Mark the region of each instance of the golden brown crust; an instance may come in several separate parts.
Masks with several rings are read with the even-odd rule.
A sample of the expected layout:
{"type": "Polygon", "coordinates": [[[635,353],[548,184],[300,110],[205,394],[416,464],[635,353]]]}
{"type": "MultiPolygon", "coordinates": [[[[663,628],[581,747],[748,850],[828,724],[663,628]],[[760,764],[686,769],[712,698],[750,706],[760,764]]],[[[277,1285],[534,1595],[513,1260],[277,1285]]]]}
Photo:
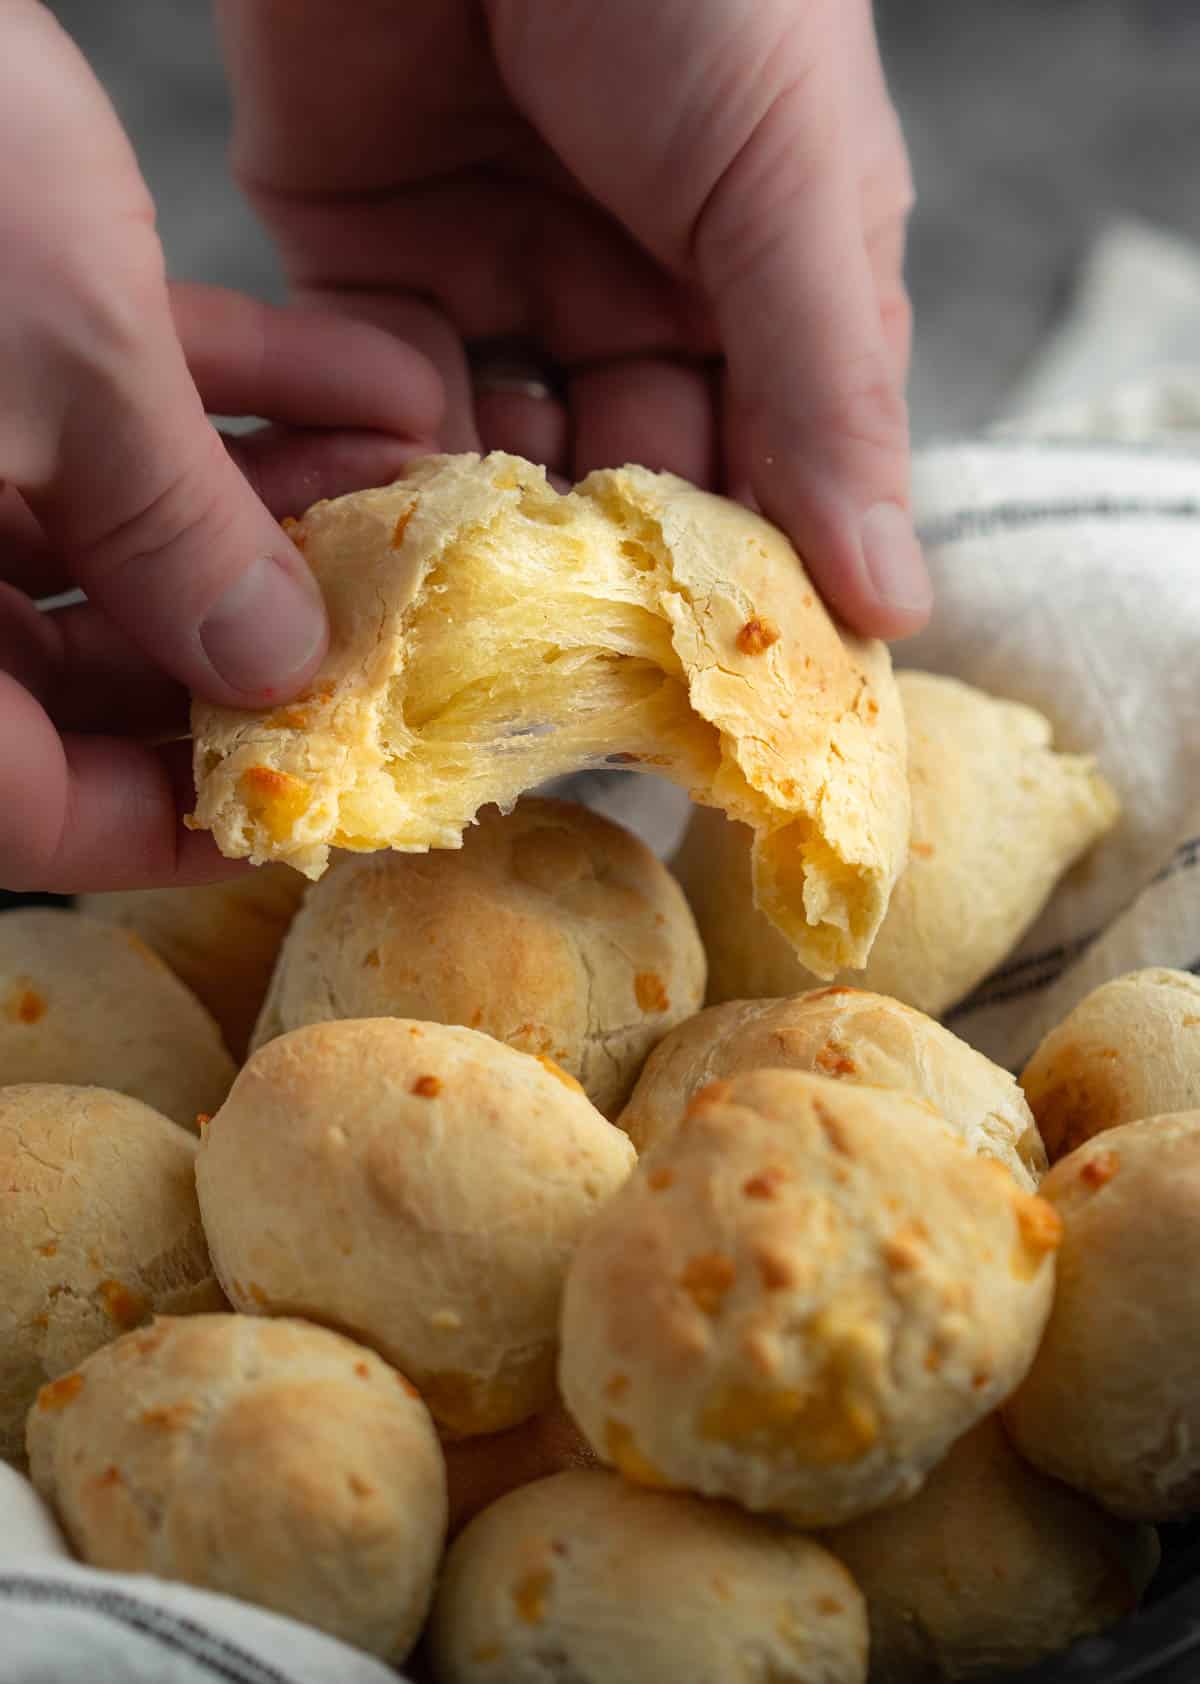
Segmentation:
{"type": "Polygon", "coordinates": [[[1194,1332],[1200,1320],[1200,1283],[1188,1264],[1200,1226],[1200,1110],[1120,1125],[1089,1141],[1054,1166],[1040,1189],[1064,1222],[1055,1304],[1035,1364],[1004,1412],[1017,1448],[1044,1471],[1092,1496],[1115,1514],[1151,1521],[1179,1518],[1200,1504],[1200,1350],[1194,1332]]]}
{"type": "Polygon", "coordinates": [[[667,1031],[699,1008],[704,988],[705,958],[686,901],[667,870],[643,843],[614,823],[572,803],[527,798],[508,816],[488,808],[457,850],[415,856],[389,852],[342,861],[312,889],[287,941],[255,1037],[255,1047],[284,1032],[326,1019],[393,1015],[474,1027],[522,1051],[551,1060],[579,1082],[597,1107],[610,1116],[623,1104],[650,1049],[667,1031]]]}
{"type": "Polygon", "coordinates": [[[96,1567],[184,1581],[286,1614],[390,1660],[401,1661],[415,1641],[429,1603],[446,1521],[445,1468],[428,1413],[405,1380],[374,1355],[334,1333],[299,1322],[223,1315],[157,1320],[149,1330],[127,1335],[42,1392],[29,1415],[28,1440],[34,1484],[52,1504],[79,1556],[96,1567]]]}
{"type": "Polygon", "coordinates": [[[287,867],[273,864],[214,885],[101,893],[77,897],[76,905],[85,915],[132,932],[157,953],[214,1017],[235,1060],[242,1061],[268,986],[279,949],[306,887],[304,879],[287,867]]]}
{"type": "Polygon", "coordinates": [[[412,464],[393,486],[315,505],[294,532],[325,592],[334,635],[329,655],[308,698],[264,716],[196,705],[196,824],[211,830],[226,855],[285,860],[317,878],[331,850],[454,848],[482,805],[509,806],[524,791],[568,771],[613,760],[660,773],[754,827],[757,901],[820,975],[865,959],[905,855],[909,819],[904,726],[885,646],[839,633],[780,531],[742,507],[638,467],[594,473],[567,498],[548,487],[543,471],[509,455],[432,457],[412,464]]]}
{"type": "MultiPolygon", "coordinates": [[[[1039,914],[1062,873],[1115,824],[1119,810],[1115,795],[1090,758],[1054,750],[1048,721],[1028,707],[999,699],[949,678],[905,670],[895,677],[908,728],[908,773],[913,808],[909,857],[865,966],[840,974],[842,979],[939,1016],[964,997],[1005,958],[1039,914]]],[[[717,813],[698,809],[673,862],[697,917],[710,961],[708,1002],[795,994],[816,980],[791,944],[753,907],[751,833],[717,813]]]]}
{"type": "Polygon", "coordinates": [[[1200,1106],[1200,977],[1172,969],[1152,968],[1125,974],[1093,990],[1044,1038],[1019,1078],[1053,1161],[1105,1130],[1139,1119],[1200,1106]]]}
{"type": "Polygon", "coordinates": [[[1153,1529],[1116,1520],[1062,1485],[1039,1474],[1014,1452],[997,1417],[991,1416],[957,1442],[914,1498],[827,1534],[822,1541],[847,1566],[868,1601],[872,1674],[892,1684],[926,1684],[1014,1674],[1133,1613],[1159,1562],[1158,1541],[1153,1529]]]}
{"type": "Polygon", "coordinates": [[[930,1106],[910,1097],[795,1071],[766,1070],[715,1082],[695,1098],[685,1122],[645,1155],[626,1184],[592,1220],[571,1263],[564,1302],[560,1385],[565,1403],[601,1456],[637,1481],[679,1486],[786,1516],[799,1525],[833,1525],[913,1492],[953,1441],[1011,1392],[1028,1369],[1051,1306],[1058,1219],[997,1163],[972,1155],[930,1106]]]}
{"type": "Polygon", "coordinates": [[[40,1082],[100,1086],[131,1095],[179,1123],[195,1129],[197,1114],[216,1110],[231,1084],[235,1070],[215,1022],[195,997],[137,936],[64,909],[25,908],[0,914],[0,1084],[40,1082]]]}
{"type": "Polygon", "coordinates": [[[587,1218],[627,1175],[635,1155],[626,1136],[597,1112],[580,1091],[534,1059],[470,1029],[389,1018],[316,1024],[268,1043],[243,1068],[225,1105],[206,1128],[197,1161],[197,1188],[215,1269],[233,1306],[256,1313],[299,1314],[346,1330],[393,1362],[417,1385],[443,1431],[463,1436],[501,1430],[539,1412],[552,1401],[559,1304],[567,1261],[587,1218]]]}
{"type": "Polygon", "coordinates": [[[431,1622],[432,1657],[442,1684],[599,1684],[616,1679],[685,1684],[866,1684],[867,1636],[863,1599],[843,1567],[821,1546],[721,1505],[636,1490],[608,1473],[562,1473],[511,1493],[476,1518],[450,1550],[431,1622]]]}
{"type": "Polygon", "coordinates": [[[806,1070],[840,1080],[906,1092],[929,1102],[973,1150],[1002,1162],[1026,1190],[1033,1191],[1046,1167],[1045,1153],[1028,1106],[1014,1078],[935,1021],[893,999],[839,985],[780,1000],[733,1001],[707,1010],[675,1029],[653,1052],[619,1121],[641,1153],[665,1135],[682,1118],[692,1098],[708,1081],[763,1067],[806,1070]]]}
{"type": "Polygon", "coordinates": [[[24,1420],[38,1387],[82,1361],[94,1350],[162,1311],[177,1313],[216,1308],[221,1303],[208,1259],[194,1187],[195,1138],[133,1098],[100,1088],[35,1084],[0,1087],[0,1186],[4,1195],[0,1226],[0,1458],[20,1465],[24,1459],[24,1420]]]}

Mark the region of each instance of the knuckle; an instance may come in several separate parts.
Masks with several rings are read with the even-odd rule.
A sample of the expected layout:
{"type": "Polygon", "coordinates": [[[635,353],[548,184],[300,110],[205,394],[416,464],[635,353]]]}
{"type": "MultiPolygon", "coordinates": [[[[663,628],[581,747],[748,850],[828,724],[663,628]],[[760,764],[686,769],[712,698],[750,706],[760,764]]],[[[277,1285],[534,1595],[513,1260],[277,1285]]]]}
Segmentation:
{"type": "Polygon", "coordinates": [[[838,440],[851,442],[885,454],[905,454],[908,448],[909,416],[906,399],[892,369],[883,356],[873,356],[862,365],[852,370],[829,392],[820,419],[823,427],[838,440]]]}
{"type": "Polygon", "coordinates": [[[231,522],[231,511],[224,506],[222,492],[227,490],[230,464],[221,435],[209,426],[189,460],[184,460],[155,485],[138,487],[135,494],[106,505],[102,522],[79,536],[72,552],[84,589],[124,593],[136,578],[136,588],[146,593],[146,602],[168,592],[176,615],[184,617],[212,590],[206,568],[169,569],[170,578],[159,577],[163,553],[173,548],[192,557],[221,554],[221,538],[231,522]]]}

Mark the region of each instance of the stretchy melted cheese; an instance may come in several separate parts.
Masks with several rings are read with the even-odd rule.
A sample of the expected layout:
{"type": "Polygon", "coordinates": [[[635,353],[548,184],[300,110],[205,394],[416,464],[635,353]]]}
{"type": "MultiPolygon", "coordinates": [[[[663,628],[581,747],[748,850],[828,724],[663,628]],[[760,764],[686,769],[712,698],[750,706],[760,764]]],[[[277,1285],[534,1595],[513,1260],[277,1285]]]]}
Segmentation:
{"type": "Polygon", "coordinates": [[[843,635],[827,615],[786,538],[754,513],[670,477],[635,468],[597,472],[563,497],[527,462],[501,455],[424,458],[392,486],[315,505],[292,530],[325,592],[333,645],[308,697],[262,714],[196,705],[196,826],[210,829],[227,856],[285,860],[314,879],[324,871],[331,850],[458,848],[465,828],[489,802],[508,809],[523,791],[581,767],[618,763],[658,772],[753,828],[755,900],[817,975],[864,961],[905,858],[909,828],[904,723],[884,645],[843,635]]]}

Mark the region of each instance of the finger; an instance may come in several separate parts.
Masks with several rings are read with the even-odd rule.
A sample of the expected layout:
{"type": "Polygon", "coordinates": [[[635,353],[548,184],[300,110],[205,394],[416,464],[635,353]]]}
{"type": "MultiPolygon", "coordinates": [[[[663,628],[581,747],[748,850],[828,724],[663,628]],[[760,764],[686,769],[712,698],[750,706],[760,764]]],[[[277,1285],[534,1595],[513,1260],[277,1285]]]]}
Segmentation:
{"type": "Polygon", "coordinates": [[[719,469],[718,432],[716,417],[717,383],[711,371],[663,359],[637,359],[573,373],[570,383],[570,400],[574,429],[574,475],[579,479],[594,468],[621,466],[629,462],[676,473],[703,487],[717,484],[719,469]]]}
{"type": "Polygon", "coordinates": [[[393,297],[428,295],[469,341],[517,335],[536,340],[563,365],[607,356],[664,353],[701,355],[712,326],[702,303],[667,273],[609,215],[574,192],[563,192],[548,210],[545,187],[506,182],[502,189],[473,180],[440,183],[436,192],[407,192],[389,203],[371,199],[288,203],[287,236],[308,297],[393,297]],[[462,261],[467,238],[473,261],[462,261]]]}
{"type": "Polygon", "coordinates": [[[160,750],[114,738],[60,736],[39,703],[10,676],[0,672],[0,886],[13,891],[66,893],[205,882],[236,874],[238,866],[221,859],[209,835],[187,831],[180,816],[191,806],[190,753],[185,745],[160,750]]]}
{"type": "Polygon", "coordinates": [[[377,433],[306,431],[268,426],[247,434],[225,438],[226,448],[262,502],[278,518],[299,515],[315,502],[368,487],[392,483],[408,461],[436,450],[433,440],[412,441],[377,433]]]}
{"type": "Polygon", "coordinates": [[[907,412],[883,327],[847,152],[836,134],[837,114],[789,92],[778,100],[725,176],[696,230],[696,260],[717,312],[728,360],[732,401],[726,444],[737,471],[746,476],[766,514],[790,532],[816,584],[836,612],[856,631],[886,636],[906,636],[926,621],[931,601],[930,585],[909,513],[907,412]]]}
{"type": "Polygon", "coordinates": [[[475,415],[482,449],[510,452],[546,467],[547,471],[562,475],[570,471],[570,432],[567,409],[539,381],[476,371],[475,415]]]}
{"type": "Polygon", "coordinates": [[[442,383],[445,410],[436,436],[440,449],[450,452],[478,451],[481,443],[475,422],[472,386],[462,338],[443,312],[425,299],[399,292],[352,287],[304,288],[297,295],[300,301],[335,310],[362,322],[371,323],[420,351],[436,370],[442,383]]]}
{"type": "Polygon", "coordinates": [[[15,488],[0,486],[0,581],[8,583],[34,597],[50,596],[70,588],[72,582],[63,561],[49,546],[37,521],[15,488]]]}
{"type": "Polygon", "coordinates": [[[843,11],[849,33],[848,50],[855,69],[853,90],[857,96],[853,129],[858,144],[861,212],[868,258],[874,278],[882,329],[901,383],[906,384],[911,353],[912,313],[904,282],[904,259],[907,224],[914,202],[914,188],[904,135],[889,93],[871,8],[858,3],[843,11]]]}
{"type": "Polygon", "coordinates": [[[0,56],[0,107],[6,116],[5,146],[0,149],[0,280],[10,332],[0,337],[0,427],[6,478],[18,487],[52,547],[70,563],[73,577],[142,648],[193,690],[228,704],[255,704],[299,690],[317,668],[328,636],[323,603],[301,556],[242,479],[205,417],[173,324],[151,203],[127,138],[80,53],[43,5],[5,7],[5,51],[0,56]]]}
{"type": "MultiPolygon", "coordinates": [[[[436,450],[433,440],[406,440],[389,434],[266,426],[239,436],[222,435],[229,453],[258,497],[277,519],[300,514],[313,503],[367,487],[391,483],[409,460],[436,450]]],[[[45,599],[70,589],[73,583],[67,564],[47,544],[33,516],[16,493],[0,494],[0,582],[8,582],[35,599],[45,599]]]]}
{"type": "Polygon", "coordinates": [[[41,704],[59,731],[100,732],[161,737],[187,729],[189,706],[188,693],[159,669],[132,641],[89,603],[48,611],[39,610],[29,598],[9,587],[0,586],[0,669],[16,679],[41,704]]]}
{"type": "Polygon", "coordinates": [[[865,249],[875,284],[881,327],[897,379],[902,385],[907,381],[911,352],[913,320],[911,306],[904,280],[904,256],[906,241],[906,229],[903,221],[891,221],[868,235],[865,249]]]}
{"type": "Polygon", "coordinates": [[[103,381],[78,380],[79,400],[68,420],[52,479],[30,500],[48,535],[71,560],[71,573],[92,600],[146,652],[191,690],[226,705],[247,706],[297,692],[314,672],[326,645],[324,605],[301,557],[247,485],[204,416],[179,355],[164,334],[158,341],[159,386],[135,356],[103,381]]]}
{"type": "Polygon", "coordinates": [[[254,415],[293,425],[376,430],[410,439],[433,438],[440,424],[444,406],[441,380],[430,360],[411,344],[369,322],[325,309],[293,307],[280,309],[227,289],[178,283],[170,288],[172,314],[193,378],[207,410],[230,415],[254,415]]]}

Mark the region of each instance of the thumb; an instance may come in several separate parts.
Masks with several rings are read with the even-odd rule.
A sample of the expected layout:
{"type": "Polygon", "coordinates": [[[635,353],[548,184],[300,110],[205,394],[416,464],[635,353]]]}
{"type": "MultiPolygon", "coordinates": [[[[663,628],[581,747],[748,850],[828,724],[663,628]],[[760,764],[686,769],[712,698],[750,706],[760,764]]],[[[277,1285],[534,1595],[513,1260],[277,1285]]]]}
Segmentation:
{"type": "Polygon", "coordinates": [[[67,372],[74,400],[64,411],[53,465],[46,483],[25,493],[50,540],[67,557],[74,577],[94,603],[166,671],[209,700],[240,707],[284,697],[299,690],[317,668],[327,639],[324,603],[302,557],[253,493],[205,416],[174,328],[161,269],[148,282],[93,303],[87,360],[67,372]]]}
{"type": "Polygon", "coordinates": [[[0,56],[0,453],[0,477],[15,484],[87,595],[169,673],[211,700],[241,706],[300,689],[320,660],[327,636],[322,601],[302,558],[246,484],[205,415],[175,329],[149,195],[115,114],[81,56],[46,8],[24,0],[4,5],[4,52],[0,56]]]}

